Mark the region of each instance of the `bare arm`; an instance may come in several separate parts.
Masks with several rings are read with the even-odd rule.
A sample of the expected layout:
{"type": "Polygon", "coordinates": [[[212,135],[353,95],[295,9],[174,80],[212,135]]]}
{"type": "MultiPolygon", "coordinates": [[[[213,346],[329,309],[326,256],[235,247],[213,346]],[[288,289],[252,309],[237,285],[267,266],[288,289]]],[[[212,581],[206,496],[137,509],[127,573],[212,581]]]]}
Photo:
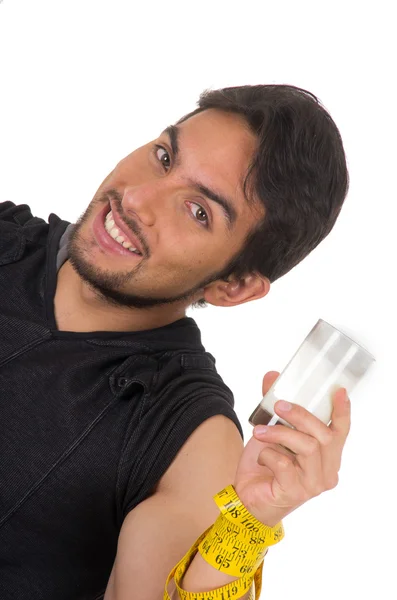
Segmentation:
{"type": "MultiPolygon", "coordinates": [[[[105,600],[163,600],[164,583],[170,570],[180,560],[203,531],[213,524],[218,514],[212,497],[229,484],[234,483],[236,491],[244,506],[261,523],[273,527],[302,504],[337,485],[342,453],[350,428],[350,402],[345,389],[341,388],[334,393],[331,423],[328,427],[302,406],[280,402],[275,404],[275,412],[293,426],[274,425],[264,432],[256,430],[244,449],[240,436],[232,422],[221,416],[210,419],[200,426],[188,440],[163,478],[155,495],[135,509],[126,519],[122,529],[117,556],[105,600]]],[[[200,557],[196,557],[184,577],[183,588],[189,591],[211,590],[225,585],[225,576],[205,563],[200,557]]],[[[263,379],[263,395],[267,392],[279,373],[270,371],[263,379]]]]}
{"type": "MultiPolygon", "coordinates": [[[[217,519],[219,512],[213,500],[215,494],[234,481],[236,470],[243,448],[241,437],[233,422],[222,416],[216,416],[204,422],[189,438],[160,482],[155,494],[138,506],[126,517],[119,537],[117,555],[105,595],[105,600],[163,600],[164,588],[168,574],[186,553],[201,534],[217,519]]],[[[189,591],[210,591],[238,578],[218,572],[197,554],[184,577],[183,588],[189,591]]],[[[176,587],[170,585],[170,593],[176,587]]],[[[172,598],[178,598],[176,590],[172,598]]]]}

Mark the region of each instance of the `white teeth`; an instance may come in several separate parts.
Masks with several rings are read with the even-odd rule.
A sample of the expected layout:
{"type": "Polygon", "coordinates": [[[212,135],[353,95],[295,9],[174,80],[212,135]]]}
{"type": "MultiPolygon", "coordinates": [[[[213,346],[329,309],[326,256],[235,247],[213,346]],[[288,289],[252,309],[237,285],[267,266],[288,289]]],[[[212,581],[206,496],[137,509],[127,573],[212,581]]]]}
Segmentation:
{"type": "Polygon", "coordinates": [[[125,248],[130,250],[130,251],[140,255],[140,253],[136,248],[132,247],[132,243],[127,240],[125,240],[119,229],[115,225],[113,218],[112,211],[110,211],[106,217],[104,226],[106,230],[112,238],[125,248]]]}

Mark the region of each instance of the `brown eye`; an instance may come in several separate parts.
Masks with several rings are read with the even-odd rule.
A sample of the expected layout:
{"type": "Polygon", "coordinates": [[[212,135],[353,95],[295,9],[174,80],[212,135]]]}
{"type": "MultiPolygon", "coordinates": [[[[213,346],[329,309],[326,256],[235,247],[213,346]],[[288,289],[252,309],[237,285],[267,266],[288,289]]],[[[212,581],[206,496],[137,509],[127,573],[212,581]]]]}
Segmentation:
{"type": "Polygon", "coordinates": [[[189,202],[187,203],[189,207],[189,208],[196,219],[198,221],[204,224],[208,225],[208,220],[209,222],[208,216],[206,212],[201,205],[198,204],[193,202],[189,202]]]}
{"type": "Polygon", "coordinates": [[[156,146],[155,154],[157,159],[162,165],[165,170],[168,171],[171,165],[171,161],[170,156],[166,149],[161,146],[156,146]]]}

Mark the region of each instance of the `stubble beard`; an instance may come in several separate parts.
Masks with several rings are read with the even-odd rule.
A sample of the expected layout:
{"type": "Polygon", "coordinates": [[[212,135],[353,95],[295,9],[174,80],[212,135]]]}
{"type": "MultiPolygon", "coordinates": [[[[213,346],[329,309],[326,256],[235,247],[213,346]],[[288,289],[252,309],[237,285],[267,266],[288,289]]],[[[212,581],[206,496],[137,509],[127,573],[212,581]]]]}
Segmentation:
{"type": "Polygon", "coordinates": [[[67,248],[69,261],[76,272],[100,300],[111,306],[120,308],[124,307],[143,309],[147,309],[164,305],[177,304],[183,304],[187,307],[196,300],[198,292],[211,283],[220,278],[221,273],[215,273],[188,290],[176,295],[160,297],[129,292],[121,292],[119,288],[132,287],[134,280],[145,264],[145,257],[134,268],[124,271],[115,273],[109,270],[99,268],[86,258],[92,248],[96,247],[96,241],[87,241],[82,238],[81,230],[90,218],[96,207],[107,202],[107,197],[104,195],[98,199],[94,199],[86,210],[78,219],[70,235],[67,248]]]}

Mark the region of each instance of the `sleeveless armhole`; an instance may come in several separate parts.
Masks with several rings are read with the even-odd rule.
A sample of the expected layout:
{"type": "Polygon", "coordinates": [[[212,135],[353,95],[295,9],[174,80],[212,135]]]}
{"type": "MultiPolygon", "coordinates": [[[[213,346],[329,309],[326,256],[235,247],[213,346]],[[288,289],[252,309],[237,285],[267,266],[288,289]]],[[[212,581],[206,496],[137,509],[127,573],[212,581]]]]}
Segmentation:
{"type": "Polygon", "coordinates": [[[132,434],[125,446],[119,469],[117,496],[118,500],[118,519],[121,524],[127,513],[152,494],[158,482],[165,473],[186,441],[199,425],[212,416],[221,415],[225,416],[234,422],[243,440],[243,431],[239,420],[233,408],[234,402],[232,393],[216,372],[214,366],[201,368],[199,364],[190,361],[189,370],[185,370],[182,356],[182,375],[176,378],[156,397],[147,397],[144,401],[145,406],[139,427],[132,434]]]}

